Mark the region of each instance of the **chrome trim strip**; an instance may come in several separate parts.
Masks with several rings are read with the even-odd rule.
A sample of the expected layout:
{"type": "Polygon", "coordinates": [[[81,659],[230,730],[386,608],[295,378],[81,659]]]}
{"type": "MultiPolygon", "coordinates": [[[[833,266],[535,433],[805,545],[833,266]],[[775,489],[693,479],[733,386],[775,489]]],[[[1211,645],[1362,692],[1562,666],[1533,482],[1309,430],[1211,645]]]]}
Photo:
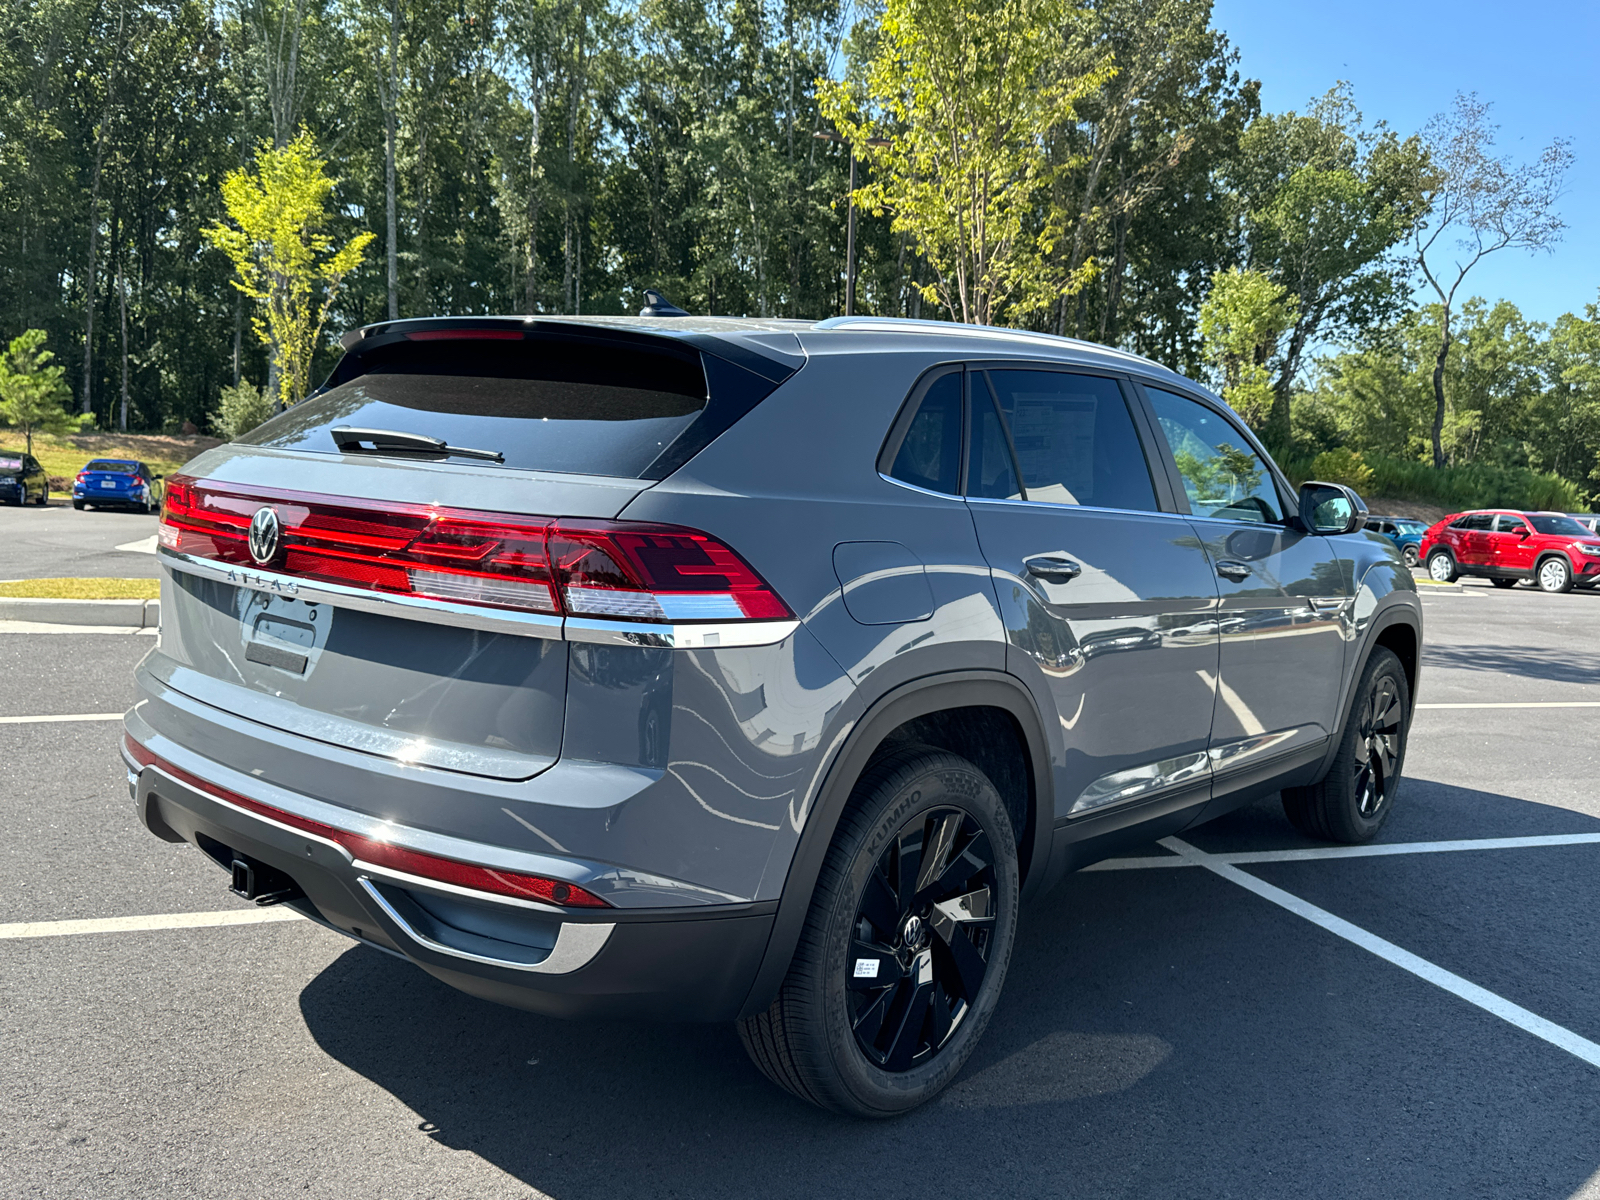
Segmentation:
{"type": "Polygon", "coordinates": [[[466,887],[381,866],[356,857],[351,863],[354,868],[368,876],[409,889],[436,892],[449,896],[492,903],[557,917],[568,915],[570,910],[537,901],[466,887]]]}
{"type": "Polygon", "coordinates": [[[539,974],[568,974],[588,964],[604,947],[615,927],[613,923],[561,923],[555,946],[541,962],[530,964],[484,956],[452,948],[425,936],[413,928],[380,893],[369,878],[362,876],[358,880],[365,893],[405,935],[418,945],[434,952],[485,965],[539,974]]]}
{"type": "Polygon", "coordinates": [[[562,617],[460,604],[442,600],[368,591],[330,582],[309,580],[275,572],[229,565],[157,547],[158,562],[168,569],[240,587],[292,596],[305,601],[402,618],[410,616],[423,617],[433,622],[457,627],[558,640],[562,637],[562,617]]]}
{"type": "Polygon", "coordinates": [[[158,547],[158,560],[166,569],[245,588],[288,595],[305,601],[400,618],[424,619],[438,624],[515,635],[608,645],[676,649],[739,648],[779,644],[793,634],[801,622],[795,620],[671,624],[529,613],[456,603],[437,599],[375,592],[324,581],[308,580],[275,572],[220,563],[158,547]]]}
{"type": "Polygon", "coordinates": [[[1301,732],[1299,726],[1287,729],[1248,737],[1212,747],[1209,752],[1213,771],[1219,773],[1231,770],[1272,751],[1301,732]]]}
{"type": "Polygon", "coordinates": [[[584,617],[568,617],[565,623],[565,638],[569,641],[608,645],[676,649],[740,648],[780,644],[794,633],[801,622],[795,619],[729,623],[681,624],[645,623],[584,617]]]}
{"type": "Polygon", "coordinates": [[[1212,771],[1209,752],[1198,752],[1108,773],[1093,782],[1081,793],[1067,814],[1069,819],[1128,803],[1180,785],[1195,782],[1212,771]]]}

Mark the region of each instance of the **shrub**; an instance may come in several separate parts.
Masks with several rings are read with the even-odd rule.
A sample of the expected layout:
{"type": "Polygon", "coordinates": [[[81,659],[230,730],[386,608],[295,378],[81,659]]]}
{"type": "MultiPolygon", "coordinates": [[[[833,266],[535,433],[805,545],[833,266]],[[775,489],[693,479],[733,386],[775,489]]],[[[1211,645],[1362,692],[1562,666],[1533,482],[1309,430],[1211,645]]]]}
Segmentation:
{"type": "Polygon", "coordinates": [[[242,380],[237,385],[221,389],[219,408],[212,422],[217,434],[227,440],[234,440],[255,428],[274,415],[272,401],[263,391],[247,381],[242,380]]]}
{"type": "Polygon", "coordinates": [[[1391,499],[1407,499],[1433,503],[1456,510],[1495,507],[1570,512],[1587,510],[1587,494],[1576,484],[1555,474],[1522,468],[1472,464],[1436,470],[1429,463],[1373,457],[1369,462],[1373,477],[1370,494],[1391,499]]]}
{"type": "Polygon", "coordinates": [[[1344,448],[1323,451],[1315,457],[1310,466],[1310,477],[1319,481],[1343,484],[1363,494],[1370,490],[1374,477],[1374,471],[1366,465],[1360,452],[1344,448]]]}

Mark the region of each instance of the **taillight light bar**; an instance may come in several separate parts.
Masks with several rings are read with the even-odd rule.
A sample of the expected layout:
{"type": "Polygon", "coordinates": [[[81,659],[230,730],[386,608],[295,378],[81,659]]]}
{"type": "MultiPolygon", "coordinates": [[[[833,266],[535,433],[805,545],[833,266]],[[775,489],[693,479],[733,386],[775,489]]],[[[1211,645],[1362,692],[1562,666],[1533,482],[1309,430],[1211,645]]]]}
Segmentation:
{"type": "Polygon", "coordinates": [[[185,555],[374,591],[557,616],[607,617],[646,622],[726,622],[791,619],[790,608],[732,549],[703,533],[682,527],[640,522],[552,520],[427,505],[350,499],[211,483],[176,475],[167,485],[158,541],[163,547],[185,555]],[[265,558],[256,557],[250,541],[251,520],[265,507],[276,515],[276,544],[265,558]]]}
{"type": "Polygon", "coordinates": [[[164,773],[227,804],[342,846],[357,861],[460,887],[566,907],[585,908],[610,908],[609,903],[578,885],[537,876],[471,864],[410,849],[354,833],[271,806],[202,779],[156,755],[125,733],[122,740],[125,753],[142,767],[153,766],[164,773]]]}

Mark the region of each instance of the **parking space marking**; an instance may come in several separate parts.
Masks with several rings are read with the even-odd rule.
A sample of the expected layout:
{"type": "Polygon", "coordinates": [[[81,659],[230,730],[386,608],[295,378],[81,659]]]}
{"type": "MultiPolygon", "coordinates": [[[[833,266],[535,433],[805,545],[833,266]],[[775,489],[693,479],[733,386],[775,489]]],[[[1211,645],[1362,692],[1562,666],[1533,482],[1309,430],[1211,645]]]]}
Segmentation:
{"type": "MultiPolygon", "coordinates": [[[[1600,832],[1427,842],[1418,842],[1258,851],[1218,852],[1209,855],[1217,862],[1238,865],[1437,853],[1564,846],[1600,843],[1600,832]]],[[[1108,859],[1081,869],[1087,871],[1162,868],[1202,865],[1184,857],[1149,856],[1108,859]]]]}
{"type": "Polygon", "coordinates": [[[69,722],[88,722],[121,720],[125,713],[112,713],[0,716],[0,724],[23,724],[69,722]]]}
{"type": "Polygon", "coordinates": [[[272,907],[92,919],[43,921],[0,924],[0,939],[39,938],[91,934],[248,925],[306,919],[300,913],[285,907],[272,907]]]}
{"type": "Polygon", "coordinates": [[[1450,703],[1418,703],[1414,707],[1419,710],[1506,709],[1558,709],[1581,708],[1600,708],[1600,701],[1565,701],[1563,702],[1472,702],[1450,703]]]}
{"type": "Polygon", "coordinates": [[[1600,1067],[1600,1046],[1522,1007],[1286,891],[1244,872],[1236,866],[1174,837],[1162,839],[1159,844],[1226,879],[1426,981],[1596,1067],[1600,1067]]]}

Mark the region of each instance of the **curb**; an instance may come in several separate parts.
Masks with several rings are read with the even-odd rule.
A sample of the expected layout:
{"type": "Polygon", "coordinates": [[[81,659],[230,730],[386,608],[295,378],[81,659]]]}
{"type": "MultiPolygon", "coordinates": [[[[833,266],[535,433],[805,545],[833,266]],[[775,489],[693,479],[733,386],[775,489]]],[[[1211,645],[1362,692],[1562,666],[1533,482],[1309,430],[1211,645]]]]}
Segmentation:
{"type": "Polygon", "coordinates": [[[0,620],[66,625],[113,626],[132,628],[154,628],[159,626],[159,600],[117,599],[81,600],[38,598],[0,598],[0,620]]]}
{"type": "Polygon", "coordinates": [[[1461,593],[1466,589],[1458,582],[1454,583],[1442,583],[1425,579],[1415,580],[1420,595],[1430,591],[1435,592],[1446,592],[1461,593]]]}

